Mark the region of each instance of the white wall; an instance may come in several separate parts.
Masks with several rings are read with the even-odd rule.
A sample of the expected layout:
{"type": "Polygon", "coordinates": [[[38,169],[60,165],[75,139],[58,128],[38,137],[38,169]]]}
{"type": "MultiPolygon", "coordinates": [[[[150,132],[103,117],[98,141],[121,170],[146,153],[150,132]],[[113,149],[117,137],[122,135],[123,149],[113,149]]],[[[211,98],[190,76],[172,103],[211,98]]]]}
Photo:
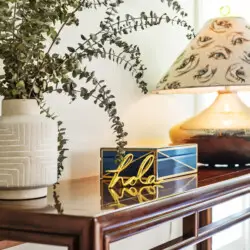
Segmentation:
{"type": "MultiPolygon", "coordinates": [[[[88,68],[96,70],[97,78],[105,79],[117,98],[118,109],[129,133],[128,141],[129,145],[138,146],[156,144],[166,145],[169,141],[168,132],[170,127],[194,114],[194,100],[193,96],[177,96],[173,95],[165,96],[161,96],[143,95],[137,87],[133,78],[129,72],[123,70],[123,68],[107,60],[99,59],[90,64],[88,68]]],[[[105,147],[114,146],[114,136],[110,127],[107,116],[104,112],[90,101],[79,100],[68,106],[69,100],[64,96],[59,96],[55,95],[47,98],[53,109],[58,112],[65,123],[68,130],[69,146],[70,150],[64,174],[64,179],[91,176],[99,174],[99,153],[100,147],[105,147]]],[[[186,45],[188,42],[185,36],[185,32],[183,28],[172,27],[163,23],[160,27],[154,27],[142,32],[135,33],[126,37],[127,41],[141,46],[141,51],[143,55],[143,59],[148,69],[145,79],[149,82],[149,88],[153,89],[157,82],[166,71],[170,65],[186,45]]],[[[104,9],[96,11],[90,11],[82,12],[80,16],[81,24],[79,28],[67,28],[63,34],[63,43],[55,50],[63,52],[65,47],[76,44],[79,40],[79,36],[81,32],[85,34],[93,33],[99,29],[98,26],[100,21],[104,15],[104,9]]],[[[154,1],[153,5],[151,0],[126,0],[120,11],[121,15],[128,13],[139,16],[139,13],[144,10],[147,12],[153,10],[160,14],[166,12],[172,15],[173,12],[168,8],[167,3],[163,4],[160,0],[154,1]]],[[[190,23],[193,23],[193,0],[183,1],[185,10],[190,13],[190,23]]]]}
{"type": "MultiPolygon", "coordinates": [[[[96,76],[100,79],[105,80],[115,95],[120,116],[125,123],[125,129],[129,133],[128,140],[129,146],[136,146],[167,145],[169,142],[168,132],[171,126],[193,115],[194,113],[194,97],[190,95],[175,95],[161,96],[149,95],[145,96],[137,87],[134,79],[128,71],[108,60],[99,59],[94,61],[90,64],[87,62],[90,70],[96,70],[96,76]]],[[[100,147],[106,147],[115,146],[114,142],[115,138],[111,129],[106,113],[97,106],[91,101],[78,100],[69,106],[70,101],[67,96],[54,94],[46,97],[53,111],[57,112],[65,123],[67,130],[67,136],[69,140],[68,148],[70,149],[66,163],[63,179],[71,179],[99,175],[100,147]]],[[[149,84],[149,89],[152,90],[171,64],[187,45],[186,30],[181,27],[172,26],[164,23],[160,26],[151,28],[147,30],[131,34],[125,37],[128,42],[140,45],[144,62],[148,69],[145,79],[149,84]]],[[[100,22],[105,15],[105,9],[103,9],[83,11],[79,14],[80,22],[80,27],[67,27],[62,34],[62,43],[53,51],[60,52],[65,52],[67,46],[75,46],[80,40],[80,33],[87,35],[98,31],[100,22]]],[[[160,0],[126,0],[120,9],[120,15],[123,16],[128,13],[139,17],[141,10],[149,13],[152,9],[160,15],[166,12],[174,18],[174,12],[168,8],[167,2],[163,4],[160,0]]],[[[183,7],[189,14],[189,23],[194,24],[194,7],[193,0],[182,0],[183,7]]],[[[85,83],[79,81],[79,85],[85,83]]]]}

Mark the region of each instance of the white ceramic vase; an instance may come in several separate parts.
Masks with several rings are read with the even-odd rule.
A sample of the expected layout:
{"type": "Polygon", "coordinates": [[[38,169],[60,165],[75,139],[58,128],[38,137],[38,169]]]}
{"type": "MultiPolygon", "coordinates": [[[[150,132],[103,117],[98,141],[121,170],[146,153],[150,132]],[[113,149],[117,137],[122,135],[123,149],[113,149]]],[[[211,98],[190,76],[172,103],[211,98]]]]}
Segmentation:
{"type": "Polygon", "coordinates": [[[44,115],[40,115],[40,108],[35,100],[4,100],[2,106],[2,115],[0,118],[0,199],[9,200],[19,200],[39,198],[47,196],[47,187],[57,182],[57,159],[58,155],[57,144],[57,123],[54,121],[45,117],[44,115]]]}

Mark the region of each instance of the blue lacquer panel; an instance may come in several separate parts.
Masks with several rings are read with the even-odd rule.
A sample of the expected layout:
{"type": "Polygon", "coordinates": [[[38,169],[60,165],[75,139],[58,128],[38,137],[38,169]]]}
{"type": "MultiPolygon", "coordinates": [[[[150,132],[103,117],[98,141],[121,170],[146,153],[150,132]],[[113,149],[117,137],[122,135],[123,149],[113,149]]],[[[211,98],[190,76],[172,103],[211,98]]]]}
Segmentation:
{"type": "MultiPolygon", "coordinates": [[[[169,146],[165,148],[141,148],[143,149],[135,148],[130,148],[126,150],[126,154],[134,154],[134,160],[130,166],[120,173],[120,176],[125,177],[129,177],[136,176],[139,168],[143,160],[150,154],[156,155],[157,158],[152,166],[149,170],[143,177],[147,177],[154,174],[158,178],[168,178],[175,177],[179,175],[189,174],[197,172],[197,147],[195,144],[193,145],[169,146]]],[[[118,166],[115,162],[116,152],[114,148],[102,148],[101,151],[101,178],[109,178],[113,176],[110,174],[106,176],[106,171],[112,170],[116,170],[118,166]]]]}
{"type": "Polygon", "coordinates": [[[181,174],[188,173],[191,171],[197,170],[196,169],[196,154],[190,154],[192,155],[187,155],[176,157],[169,158],[158,160],[158,178],[161,178],[167,176],[179,175],[181,174]]]}

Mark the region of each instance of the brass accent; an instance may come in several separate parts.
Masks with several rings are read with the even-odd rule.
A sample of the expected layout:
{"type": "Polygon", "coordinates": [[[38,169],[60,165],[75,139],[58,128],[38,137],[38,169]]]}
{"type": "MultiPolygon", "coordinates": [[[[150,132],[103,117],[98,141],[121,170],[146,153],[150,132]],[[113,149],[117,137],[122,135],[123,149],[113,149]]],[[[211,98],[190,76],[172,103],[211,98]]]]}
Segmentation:
{"type": "Polygon", "coordinates": [[[171,158],[171,160],[175,160],[174,161],[179,163],[187,167],[192,169],[192,170],[196,169],[194,168],[193,167],[178,160],[173,157],[171,157],[168,155],[164,153],[160,152],[158,153],[168,158],[171,158]]]}
{"type": "MultiPolygon", "coordinates": [[[[197,145],[195,144],[187,144],[183,145],[177,144],[172,144],[167,147],[155,148],[127,148],[126,151],[133,151],[135,152],[148,151],[147,153],[138,158],[134,160],[133,160],[131,164],[149,155],[154,155],[154,160],[153,171],[157,181],[160,180],[164,180],[172,178],[176,178],[177,176],[181,176],[193,174],[197,173],[198,169],[192,167],[181,162],[179,163],[183,164],[192,169],[192,170],[187,172],[178,174],[170,175],[159,178],[158,173],[158,162],[157,155],[158,153],[168,158],[170,158],[176,161],[179,161],[175,159],[162,152],[162,150],[166,151],[170,151],[189,148],[195,148],[197,153],[197,145]]],[[[109,175],[114,172],[107,171],[104,175],[103,170],[103,164],[104,160],[103,155],[104,150],[107,151],[111,151],[115,152],[117,150],[114,148],[104,148],[102,149],[101,150],[101,179],[106,179],[110,181],[113,177],[113,176],[109,175]]],[[[127,176],[122,178],[125,180],[127,180],[131,178],[130,176],[127,176]]],[[[148,177],[141,177],[142,181],[146,181],[148,177]]],[[[198,155],[196,152],[196,162],[198,162],[198,155]]]]}
{"type": "Polygon", "coordinates": [[[163,181],[157,181],[155,175],[151,175],[147,177],[145,181],[142,178],[150,168],[155,160],[155,156],[153,155],[149,155],[145,158],[141,164],[137,173],[137,176],[133,176],[126,180],[118,175],[124,170],[130,166],[133,161],[134,157],[133,154],[130,154],[126,155],[121,163],[116,170],[110,170],[106,172],[109,173],[115,174],[114,175],[111,181],[110,180],[109,188],[113,188],[119,181],[123,187],[134,186],[139,183],[143,185],[157,185],[161,183],[163,181]]]}
{"type": "Polygon", "coordinates": [[[221,16],[226,17],[230,15],[231,11],[231,7],[228,5],[220,7],[220,12],[221,16]]]}
{"type": "MultiPolygon", "coordinates": [[[[159,190],[160,188],[164,188],[163,184],[165,183],[188,179],[187,180],[189,181],[181,188],[185,189],[192,181],[196,181],[196,187],[198,186],[198,182],[197,184],[198,179],[196,174],[191,174],[193,175],[179,177],[177,178],[169,179],[162,182],[161,185],[153,185],[138,187],[131,187],[127,188],[127,187],[117,189],[109,188],[108,190],[114,202],[106,204],[101,204],[107,208],[120,208],[127,207],[128,205],[121,203],[127,200],[126,197],[132,198],[136,198],[138,199],[138,203],[142,203],[150,201],[155,200],[173,197],[177,195],[179,193],[175,193],[167,195],[163,197],[159,197],[159,190]],[[149,199],[147,195],[151,195],[155,198],[149,199]],[[147,194],[143,195],[143,193],[145,190],[147,194]]],[[[104,184],[108,186],[109,185],[109,181],[106,180],[102,181],[102,198],[104,194],[103,191],[103,186],[104,184]]]]}

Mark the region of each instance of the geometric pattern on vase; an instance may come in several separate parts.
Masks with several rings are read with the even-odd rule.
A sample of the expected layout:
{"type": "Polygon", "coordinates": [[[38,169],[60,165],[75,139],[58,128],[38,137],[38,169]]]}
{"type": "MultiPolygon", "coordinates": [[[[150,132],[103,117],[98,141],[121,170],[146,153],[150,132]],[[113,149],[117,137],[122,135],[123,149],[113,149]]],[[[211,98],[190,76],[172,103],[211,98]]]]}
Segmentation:
{"type": "Polygon", "coordinates": [[[227,85],[232,90],[241,90],[250,89],[250,27],[244,18],[236,17],[223,17],[210,20],[190,43],[173,64],[158,84],[154,93],[174,93],[202,91],[202,87],[205,92],[223,90],[227,85]]]}
{"type": "Polygon", "coordinates": [[[16,116],[11,117],[2,116],[0,120],[0,188],[28,188],[48,186],[54,184],[57,180],[57,159],[58,155],[57,150],[57,127],[56,123],[50,121],[45,118],[38,116],[21,116],[23,120],[29,120],[29,121],[17,123],[12,123],[16,116]]]}

